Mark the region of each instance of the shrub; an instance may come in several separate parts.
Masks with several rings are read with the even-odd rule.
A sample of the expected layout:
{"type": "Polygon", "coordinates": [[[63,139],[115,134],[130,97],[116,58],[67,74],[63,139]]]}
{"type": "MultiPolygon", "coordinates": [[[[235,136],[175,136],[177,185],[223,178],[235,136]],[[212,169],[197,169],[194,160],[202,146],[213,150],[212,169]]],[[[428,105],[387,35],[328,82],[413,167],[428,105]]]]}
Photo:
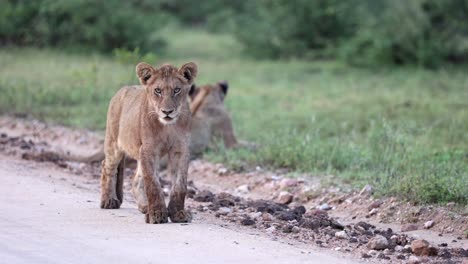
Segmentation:
{"type": "Polygon", "coordinates": [[[138,47],[144,51],[161,49],[164,43],[157,33],[158,29],[163,25],[163,15],[156,15],[157,5],[144,4],[139,1],[104,1],[82,0],[46,0],[28,1],[24,0],[10,1],[3,0],[0,15],[0,21],[2,25],[0,29],[0,43],[18,45],[55,46],[91,49],[107,52],[111,52],[115,48],[133,49],[138,47]]]}

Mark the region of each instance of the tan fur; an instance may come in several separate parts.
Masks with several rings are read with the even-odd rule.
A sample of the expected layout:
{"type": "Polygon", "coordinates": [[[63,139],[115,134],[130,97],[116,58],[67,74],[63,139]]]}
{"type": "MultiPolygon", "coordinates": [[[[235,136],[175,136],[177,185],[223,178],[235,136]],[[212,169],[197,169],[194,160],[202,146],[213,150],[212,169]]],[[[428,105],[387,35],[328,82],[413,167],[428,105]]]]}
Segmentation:
{"type": "Polygon", "coordinates": [[[233,148],[239,145],[238,141],[234,133],[231,117],[224,104],[224,99],[226,95],[228,84],[225,82],[219,82],[214,85],[207,85],[196,87],[194,92],[190,97],[190,105],[192,113],[192,138],[190,146],[192,156],[200,154],[208,148],[214,138],[218,137],[222,139],[226,148],[233,148]]]}
{"type": "Polygon", "coordinates": [[[141,63],[136,66],[136,72],[142,86],[134,86],[121,88],[110,102],[108,113],[104,148],[105,158],[102,164],[101,189],[101,208],[110,209],[119,208],[123,200],[123,194],[122,187],[123,179],[124,159],[126,155],[138,161],[137,170],[134,183],[134,191],[139,207],[145,214],[146,223],[166,223],[170,217],[172,222],[186,222],[190,220],[190,214],[184,209],[184,205],[187,186],[187,176],[189,157],[189,146],[191,122],[191,116],[187,99],[190,87],[197,74],[197,66],[193,63],[187,63],[179,69],[169,65],[164,65],[159,68],[153,68],[150,64],[141,63]],[[168,155],[168,163],[169,173],[172,178],[172,187],[168,206],[166,206],[158,175],[159,161],[164,155],[168,155]],[[141,178],[142,182],[137,181],[141,178]]]}

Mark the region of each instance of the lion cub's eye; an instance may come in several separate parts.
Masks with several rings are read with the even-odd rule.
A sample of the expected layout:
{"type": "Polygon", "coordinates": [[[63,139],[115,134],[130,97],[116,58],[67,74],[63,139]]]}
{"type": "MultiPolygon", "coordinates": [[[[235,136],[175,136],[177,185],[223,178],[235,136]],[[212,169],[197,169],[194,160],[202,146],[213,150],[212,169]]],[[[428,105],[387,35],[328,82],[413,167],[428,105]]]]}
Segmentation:
{"type": "Polygon", "coordinates": [[[181,89],[179,88],[175,88],[174,90],[174,94],[176,94],[180,93],[181,89]]]}
{"type": "Polygon", "coordinates": [[[154,92],[156,95],[160,95],[161,93],[161,89],[160,88],[156,88],[155,87],[154,92]]]}

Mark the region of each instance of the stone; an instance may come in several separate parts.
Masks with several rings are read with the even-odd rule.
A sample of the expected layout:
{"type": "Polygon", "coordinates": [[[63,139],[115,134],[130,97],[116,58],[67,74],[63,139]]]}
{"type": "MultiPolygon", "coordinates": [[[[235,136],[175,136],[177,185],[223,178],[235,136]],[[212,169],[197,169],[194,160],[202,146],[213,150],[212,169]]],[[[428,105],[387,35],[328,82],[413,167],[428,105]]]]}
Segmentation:
{"type": "Polygon", "coordinates": [[[368,206],[368,210],[373,210],[371,209],[379,208],[383,203],[383,201],[381,200],[377,200],[373,202],[368,206]]]}
{"type": "Polygon", "coordinates": [[[217,212],[220,215],[226,215],[232,212],[232,209],[228,207],[220,207],[217,212]]]}
{"type": "Polygon", "coordinates": [[[235,192],[239,194],[248,194],[250,192],[250,188],[249,185],[245,184],[243,185],[241,185],[236,188],[235,192]]]}
{"type": "Polygon", "coordinates": [[[438,253],[438,249],[433,246],[430,245],[428,241],[420,239],[418,240],[416,240],[412,241],[411,245],[411,249],[414,255],[415,254],[417,256],[436,256],[438,253]]]}
{"type": "Polygon", "coordinates": [[[363,258],[371,258],[372,256],[366,253],[362,253],[361,256],[363,258]]]}
{"type": "Polygon", "coordinates": [[[405,232],[414,231],[419,229],[418,225],[414,224],[405,224],[407,225],[403,225],[401,228],[401,232],[405,232]]]}
{"type": "Polygon", "coordinates": [[[260,212],[251,212],[253,213],[249,213],[248,216],[253,219],[257,219],[261,217],[262,213],[260,212]]]}
{"type": "Polygon", "coordinates": [[[324,203],[317,207],[317,209],[325,211],[331,210],[332,208],[331,206],[326,203],[324,203]]]}
{"type": "Polygon", "coordinates": [[[377,250],[382,250],[388,248],[389,244],[388,240],[383,236],[379,235],[376,235],[376,236],[369,240],[369,241],[367,244],[367,248],[377,250]]]}
{"type": "Polygon", "coordinates": [[[377,214],[379,211],[379,209],[377,208],[373,208],[369,213],[368,215],[372,216],[377,214]]]}
{"type": "Polygon", "coordinates": [[[297,226],[293,226],[291,230],[291,232],[296,234],[300,232],[300,228],[297,226]]]}
{"type": "Polygon", "coordinates": [[[435,222],[431,220],[432,221],[429,221],[425,222],[424,227],[425,229],[429,229],[433,227],[435,223],[435,222]]]}
{"type": "Polygon", "coordinates": [[[281,204],[288,204],[292,202],[294,197],[293,196],[291,193],[285,191],[281,191],[278,198],[278,202],[281,204]]]}
{"type": "Polygon", "coordinates": [[[219,175],[223,175],[227,174],[228,170],[227,168],[222,167],[220,168],[219,168],[217,172],[218,172],[219,175]]]}
{"type": "Polygon", "coordinates": [[[404,248],[403,246],[398,245],[396,246],[395,246],[394,250],[397,252],[403,252],[404,248]]]}
{"type": "Polygon", "coordinates": [[[201,191],[196,194],[195,194],[193,199],[198,202],[211,202],[213,201],[215,197],[213,193],[212,192],[207,190],[202,190],[204,191],[201,191]]]}
{"type": "Polygon", "coordinates": [[[248,218],[245,218],[241,220],[241,225],[248,226],[256,224],[254,223],[256,222],[252,219],[248,218]]]}
{"type": "Polygon", "coordinates": [[[417,264],[421,263],[419,258],[415,256],[410,256],[408,259],[408,264],[417,264]]]}
{"type": "Polygon", "coordinates": [[[347,235],[346,231],[342,230],[344,231],[339,231],[334,233],[335,237],[343,239],[347,239],[348,237],[348,233],[347,235]]]}
{"type": "Polygon", "coordinates": [[[274,226],[272,226],[266,229],[265,229],[268,233],[272,233],[277,230],[276,229],[274,226]]]}

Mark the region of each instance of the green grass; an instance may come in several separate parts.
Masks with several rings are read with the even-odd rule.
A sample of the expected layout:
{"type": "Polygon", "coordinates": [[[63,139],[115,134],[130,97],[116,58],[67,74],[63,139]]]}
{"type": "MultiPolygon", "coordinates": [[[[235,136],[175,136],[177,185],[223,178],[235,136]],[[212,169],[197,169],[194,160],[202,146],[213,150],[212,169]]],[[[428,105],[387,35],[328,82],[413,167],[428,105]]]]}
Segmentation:
{"type": "MultiPolygon", "coordinates": [[[[226,103],[231,111],[239,138],[256,142],[261,146],[257,152],[243,150],[231,151],[219,150],[208,154],[207,159],[223,162],[235,168],[256,165],[271,168],[285,167],[294,171],[322,175],[336,175],[342,180],[358,186],[367,183],[373,184],[381,195],[395,195],[417,202],[439,203],[453,201],[466,205],[468,201],[468,75],[465,68],[455,68],[432,71],[414,68],[385,68],[365,69],[353,68],[334,61],[256,61],[242,57],[241,48],[230,36],[218,36],[199,31],[184,31],[173,33],[168,31],[164,34],[169,41],[169,49],[155,64],[170,62],[178,65],[193,60],[199,64],[198,84],[209,83],[225,79],[229,81],[230,88],[226,103]]],[[[125,65],[110,57],[91,54],[72,55],[59,51],[18,48],[0,49],[0,112],[27,112],[39,118],[68,125],[100,130],[104,128],[108,101],[121,85],[137,83],[133,65],[125,65]]]]}

